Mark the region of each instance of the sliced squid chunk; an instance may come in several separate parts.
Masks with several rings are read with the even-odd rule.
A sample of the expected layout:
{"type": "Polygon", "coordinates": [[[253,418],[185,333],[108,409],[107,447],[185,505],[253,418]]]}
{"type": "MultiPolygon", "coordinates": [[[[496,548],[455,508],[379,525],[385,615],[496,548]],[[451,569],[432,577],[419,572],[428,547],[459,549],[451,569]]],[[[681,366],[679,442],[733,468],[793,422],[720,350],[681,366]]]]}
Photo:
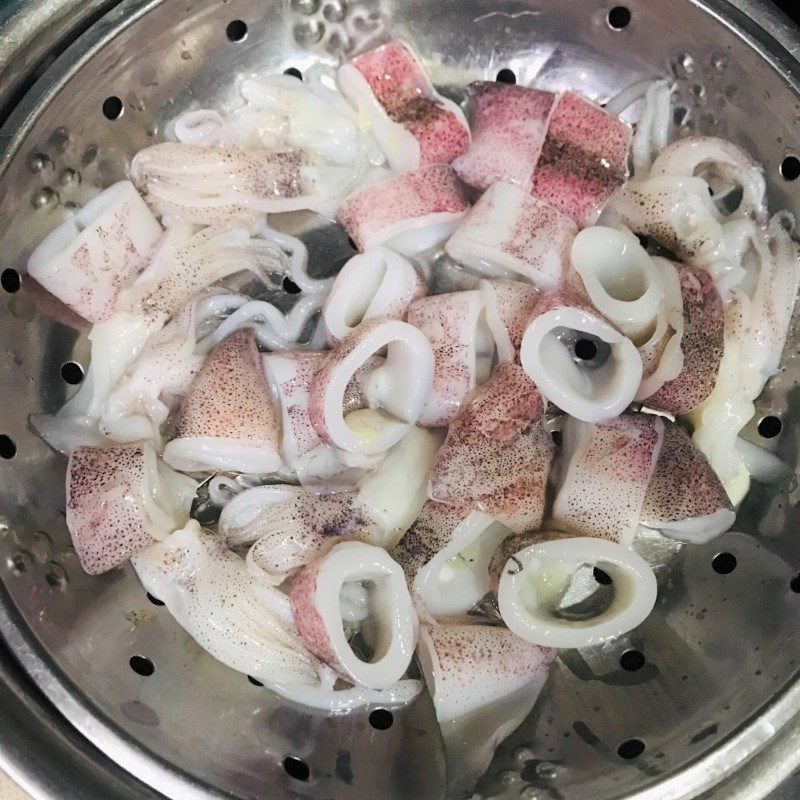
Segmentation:
{"type": "Polygon", "coordinates": [[[310,414],[313,425],[322,439],[348,452],[369,455],[383,452],[398,442],[419,419],[433,381],[434,359],[430,343],[420,330],[402,321],[377,317],[361,324],[339,344],[338,348],[330,353],[325,364],[313,380],[310,397],[310,414]],[[372,357],[385,348],[387,353],[385,361],[364,378],[365,394],[370,408],[353,411],[345,415],[343,409],[347,388],[356,372],[372,357]]]}
{"type": "Polygon", "coordinates": [[[171,470],[158,460],[152,445],[142,443],[108,448],[79,446],[72,452],[67,469],[66,488],[66,522],[81,565],[89,574],[99,574],[120,565],[133,556],[163,539],[186,522],[196,485],[194,481],[171,470]]]}
{"type": "Polygon", "coordinates": [[[404,255],[412,256],[436,246],[448,239],[470,206],[451,167],[442,164],[424,167],[416,171],[403,173],[378,183],[360,188],[344,199],[339,209],[337,217],[359,250],[364,251],[383,245],[404,255]]]}
{"type": "MultiPolygon", "coordinates": [[[[293,614],[300,634],[309,650],[354,683],[375,689],[389,688],[402,677],[408,667],[416,642],[418,624],[402,570],[381,547],[350,541],[336,544],[326,553],[302,570],[295,580],[290,595],[293,614]],[[345,588],[345,599],[358,602],[358,583],[366,589],[362,611],[350,621],[360,620],[362,635],[372,649],[372,658],[364,660],[356,654],[345,636],[342,622],[343,616],[340,598],[345,588]]],[[[343,610],[348,614],[353,608],[347,607],[343,610]]]]}
{"type": "Polygon", "coordinates": [[[531,286],[518,282],[503,280],[482,280],[479,285],[483,300],[486,323],[494,341],[497,353],[497,358],[500,363],[511,363],[518,362],[522,338],[540,297],[539,292],[531,286]]]}
{"type": "Polygon", "coordinates": [[[503,627],[459,624],[426,626],[421,630],[418,654],[444,740],[448,782],[448,796],[459,797],[471,796],[475,784],[489,766],[497,746],[515,730],[530,713],[548,676],[550,666],[556,654],[554,650],[535,645],[521,639],[503,627]]]}
{"type": "Polygon", "coordinates": [[[525,278],[541,289],[553,289],[560,282],[565,265],[569,263],[569,248],[578,230],[574,221],[553,207],[531,196],[520,187],[507,183],[494,183],[481,197],[461,221],[446,245],[447,254],[473,271],[491,276],[515,274],[525,278]]]}
{"type": "Polygon", "coordinates": [[[553,522],[556,528],[582,535],[598,537],[627,545],[631,543],[641,518],[642,508],[661,451],[664,435],[664,420],[657,415],[626,413],[617,418],[598,424],[585,423],[573,418],[567,419],[562,429],[562,448],[558,491],[552,509],[553,522]]]}
{"type": "Polygon", "coordinates": [[[376,247],[365,253],[354,256],[341,269],[325,302],[323,313],[323,319],[328,340],[333,345],[350,333],[359,323],[376,316],[383,316],[404,320],[410,304],[427,293],[425,281],[411,263],[401,255],[383,247],[376,247]]]}
{"type": "Polygon", "coordinates": [[[503,567],[498,586],[498,605],[501,616],[511,632],[531,643],[554,648],[577,648],[593,646],[631,631],[646,619],[654,607],[657,595],[657,583],[651,567],[635,552],[614,542],[593,538],[558,538],[535,543],[512,555],[503,567]],[[559,597],[568,591],[571,577],[585,565],[600,569],[612,579],[613,598],[607,608],[586,619],[570,619],[556,613],[559,597]]]}
{"type": "Polygon", "coordinates": [[[547,123],[555,98],[552,93],[532,88],[495,82],[477,81],[470,85],[468,107],[473,137],[469,150],[454,161],[453,165],[460,178],[469,185],[482,190],[499,181],[515,184],[526,190],[530,190],[534,170],[538,161],[547,131],[547,123]]]}
{"type": "Polygon", "coordinates": [[[162,232],[161,227],[130,181],[122,181],[113,185],[91,200],[73,216],[49,234],[32,253],[28,262],[28,274],[86,320],[96,323],[107,319],[113,314],[119,292],[132,282],[143,268],[162,232]]]}
{"type": "Polygon", "coordinates": [[[634,344],[600,317],[591,307],[568,295],[557,292],[542,299],[523,337],[520,356],[522,366],[544,396],[568,414],[586,421],[599,421],[617,416],[631,403],[640,385],[642,374],[642,360],[634,344]]]}
{"type": "Polygon", "coordinates": [[[577,94],[565,91],[557,100],[549,119],[547,133],[533,178],[532,194],[569,216],[581,227],[594,224],[606,200],[627,178],[627,164],[632,132],[628,124],[577,94]]]}
{"type": "Polygon", "coordinates": [[[495,351],[494,341],[486,320],[483,297],[477,289],[429,296],[412,303],[407,316],[408,322],[423,333],[431,343],[434,359],[434,371],[432,387],[419,420],[421,424],[434,427],[445,426],[452,420],[469,392],[488,377],[492,367],[495,351]]]}
{"type": "Polygon", "coordinates": [[[448,164],[469,147],[470,131],[463,113],[456,104],[436,92],[416,54],[404,42],[392,41],[386,44],[363,53],[338,69],[338,84],[342,92],[355,107],[362,118],[368,121],[372,132],[393,169],[400,171],[414,170],[430,164],[448,164]]]}
{"type": "Polygon", "coordinates": [[[223,470],[260,474],[276,471],[282,464],[279,448],[279,425],[255,340],[254,331],[243,329],[228,336],[209,356],[196,378],[181,407],[172,440],[165,446],[164,459],[174,468],[186,471],[223,470]]]}
{"type": "Polygon", "coordinates": [[[638,346],[644,343],[654,332],[665,291],[662,273],[634,235],[627,232],[595,225],[580,232],[572,245],[571,261],[593,306],[638,346]]]}

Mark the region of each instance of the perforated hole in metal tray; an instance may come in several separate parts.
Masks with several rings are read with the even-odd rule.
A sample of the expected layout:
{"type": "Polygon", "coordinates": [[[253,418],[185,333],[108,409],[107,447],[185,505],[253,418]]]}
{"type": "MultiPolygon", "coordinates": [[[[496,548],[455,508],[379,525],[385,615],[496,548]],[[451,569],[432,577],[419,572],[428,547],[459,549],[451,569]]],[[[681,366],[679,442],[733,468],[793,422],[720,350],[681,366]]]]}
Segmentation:
{"type": "MultiPolygon", "coordinates": [[[[604,2],[439,0],[435,2],[303,0],[219,3],[167,0],[125,3],[47,74],[8,129],[16,137],[0,168],[0,387],[0,574],[3,583],[1,628],[44,689],[76,724],[128,768],[174,797],[439,798],[444,788],[440,738],[428,696],[390,715],[372,708],[334,719],[281,702],[253,681],[224,667],[202,652],[126,569],[93,579],[80,571],[64,525],[64,461],[26,427],[30,412],[55,412],[75,390],[90,355],[83,324],[24,278],[24,262],[32,244],[93,191],[123,176],[132,153],[159,139],[165,121],[184,108],[231,103],[236,76],[241,72],[303,70],[320,58],[331,63],[391,32],[414,41],[441,90],[459,100],[464,85],[477,78],[577,89],[600,102],[638,79],[672,74],[680,88],[675,117],[689,129],[726,135],[751,150],[766,167],[773,205],[800,211],[797,151],[800,102],[787,77],[698,2],[631,1],[620,7],[604,2]]],[[[708,545],[682,548],[655,538],[646,554],[659,566],[659,602],[652,616],[628,637],[591,651],[563,652],[532,715],[502,746],[478,788],[479,796],[572,800],[627,796],[657,785],[674,787],[689,765],[710,754],[794,682],[800,661],[800,560],[796,479],[774,486],[755,485],[740,511],[735,530],[708,545]]],[[[759,402],[748,436],[795,466],[798,447],[798,340],[793,333],[781,370],[759,402]]],[[[303,237],[320,271],[342,262],[352,250],[342,230],[309,214],[290,214],[280,224],[303,237]]]]}

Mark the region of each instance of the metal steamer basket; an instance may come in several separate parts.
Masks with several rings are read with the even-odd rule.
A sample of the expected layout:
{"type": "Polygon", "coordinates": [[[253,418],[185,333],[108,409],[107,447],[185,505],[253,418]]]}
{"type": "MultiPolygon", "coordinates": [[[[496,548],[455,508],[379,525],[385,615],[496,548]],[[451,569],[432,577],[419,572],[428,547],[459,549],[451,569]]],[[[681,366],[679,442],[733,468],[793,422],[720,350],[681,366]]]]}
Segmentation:
{"type": "MultiPolygon", "coordinates": [[[[550,89],[572,87],[601,102],[639,79],[670,75],[678,82],[676,121],[696,131],[720,133],[749,149],[764,164],[773,204],[800,213],[800,166],[791,147],[800,140],[800,43],[785,18],[755,0],[626,0],[623,8],[605,0],[234,0],[10,1],[0,7],[0,215],[0,387],[0,672],[0,764],[39,798],[335,798],[432,800],[445,797],[444,753],[428,694],[395,713],[391,727],[370,725],[370,708],[333,719],[282,701],[205,654],[162,608],[150,602],[130,568],[90,579],[79,568],[64,522],[64,460],[27,428],[30,413],[56,411],[76,388],[68,382],[88,363],[88,341],[72,320],[54,314],[22,272],[29,249],[91,185],[105,186],[124,176],[132,154],[160,137],[165,121],[192,105],[223,104],[234,96],[234,79],[240,72],[303,70],[319,59],[333,63],[391,33],[414,42],[440,90],[458,100],[466,84],[511,69],[519,82],[550,89]]],[[[647,554],[658,566],[659,601],[651,617],[631,635],[595,650],[562,652],[534,712],[500,748],[476,790],[477,797],[540,800],[762,798],[800,764],[800,548],[796,480],[770,486],[753,485],[732,532],[705,546],[655,546],[647,554]]],[[[747,436],[797,466],[800,408],[798,338],[792,333],[781,370],[760,400],[747,436]]],[[[342,230],[309,214],[292,214],[282,222],[307,241],[313,261],[325,269],[340,264],[351,252],[342,230]]]]}

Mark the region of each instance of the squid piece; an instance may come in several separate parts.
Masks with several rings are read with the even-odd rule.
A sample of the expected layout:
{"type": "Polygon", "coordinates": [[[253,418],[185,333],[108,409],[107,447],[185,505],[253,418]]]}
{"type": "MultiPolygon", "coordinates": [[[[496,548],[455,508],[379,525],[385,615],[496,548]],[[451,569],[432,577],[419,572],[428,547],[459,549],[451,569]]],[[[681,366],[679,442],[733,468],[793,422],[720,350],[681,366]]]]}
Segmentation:
{"type": "Polygon", "coordinates": [[[500,181],[516,185],[530,191],[534,170],[539,159],[547,132],[547,123],[556,97],[552,93],[532,88],[495,82],[477,81],[469,86],[468,108],[472,134],[472,142],[468,151],[453,161],[453,167],[464,182],[477,189],[483,190],[500,181]]]}
{"type": "Polygon", "coordinates": [[[438,245],[449,238],[468,209],[469,204],[451,166],[438,164],[420,168],[356,190],[342,201],[337,217],[357,247],[362,252],[383,245],[406,256],[412,256],[438,245]]]}
{"type": "Polygon", "coordinates": [[[766,209],[766,184],[763,168],[758,164],[741,148],[729,141],[715,137],[688,137],[675,142],[664,149],[655,160],[651,168],[651,176],[665,175],[677,177],[702,177],[716,194],[729,190],[731,186],[739,186],[742,190],[742,198],[736,210],[742,216],[753,214],[762,220],[766,209]]]}
{"type": "Polygon", "coordinates": [[[555,208],[531,196],[520,187],[507,183],[494,183],[481,197],[465,216],[446,244],[446,251],[452,258],[478,273],[493,276],[521,275],[540,289],[552,289],[560,283],[565,266],[569,263],[569,249],[579,229],[573,220],[555,208]]]}
{"type": "Polygon", "coordinates": [[[171,410],[188,392],[203,363],[204,357],[195,352],[195,303],[190,303],[182,313],[166,326],[151,336],[141,353],[108,397],[104,411],[99,421],[99,430],[112,440],[119,442],[133,442],[139,440],[150,440],[161,444],[161,427],[166,421],[171,410]]]}
{"type": "Polygon", "coordinates": [[[279,427],[253,331],[241,330],[232,334],[209,355],[181,407],[172,440],[165,446],[164,459],[174,468],[186,471],[223,470],[260,474],[276,471],[282,463],[279,451],[279,427]]]}
{"type": "Polygon", "coordinates": [[[634,344],[600,317],[589,305],[564,292],[556,292],[542,298],[523,337],[520,352],[520,362],[543,396],[570,415],[588,422],[597,422],[617,416],[631,403],[640,385],[642,376],[642,360],[634,344]]]}
{"type": "Polygon", "coordinates": [[[640,519],[642,524],[659,530],[667,536],[689,542],[702,544],[729,529],[735,521],[735,513],[723,486],[704,456],[686,432],[678,424],[665,421],[663,442],[656,466],[646,493],[640,519]]]}
{"type": "Polygon", "coordinates": [[[420,682],[405,680],[384,691],[373,691],[360,687],[334,688],[338,675],[308,651],[297,631],[288,597],[278,590],[260,583],[247,572],[243,559],[228,549],[221,539],[192,520],[185,527],[133,559],[135,569],[147,592],[163,601],[177,622],[210,654],[229,667],[258,679],[272,691],[289,700],[336,714],[349,712],[355,708],[372,703],[395,705],[409,702],[420,692],[420,682]]]}
{"type": "Polygon", "coordinates": [[[675,415],[685,414],[701,405],[712,393],[717,379],[724,348],[724,313],[722,300],[710,275],[703,270],[675,264],[680,284],[683,320],[680,346],[682,353],[682,367],[676,377],[666,381],[652,394],[645,396],[641,390],[637,395],[651,408],[662,410],[675,415]]]}
{"type": "Polygon", "coordinates": [[[220,528],[231,546],[253,545],[247,556],[248,565],[254,573],[272,583],[278,583],[313,559],[335,538],[355,538],[389,549],[393,547],[419,514],[425,503],[428,469],[442,438],[436,433],[413,427],[406,437],[391,449],[384,460],[360,480],[355,490],[333,494],[317,494],[290,486],[256,487],[240,494],[226,505],[220,517],[220,528]]]}
{"type": "Polygon", "coordinates": [[[329,211],[348,192],[355,177],[353,168],[326,164],[306,151],[284,147],[250,150],[234,148],[228,149],[165,142],[143,149],[133,158],[131,176],[138,189],[144,193],[148,203],[167,225],[182,222],[213,226],[231,224],[249,227],[263,214],[302,210],[329,211]]]}
{"type": "Polygon", "coordinates": [[[299,632],[309,650],[339,673],[354,683],[374,689],[386,689],[398,682],[408,668],[416,644],[418,625],[413,605],[401,569],[382,548],[359,542],[339,542],[301,571],[294,581],[290,595],[292,611],[299,632]],[[356,621],[373,652],[368,661],[357,655],[346,638],[342,623],[343,617],[349,621],[356,621]]]}
{"type": "Polygon", "coordinates": [[[419,419],[432,386],[434,373],[434,358],[431,346],[424,334],[411,325],[401,321],[375,317],[361,324],[341,341],[338,348],[329,354],[325,363],[312,382],[309,409],[312,425],[323,440],[349,453],[373,455],[386,451],[400,440],[419,419]],[[369,408],[348,412],[344,408],[347,389],[356,372],[384,348],[387,353],[385,361],[364,378],[365,393],[369,408]]]}
{"type": "Polygon", "coordinates": [[[684,330],[684,309],[680,278],[676,265],[667,259],[653,256],[652,261],[661,274],[664,291],[664,296],[650,337],[638,347],[643,366],[643,378],[634,400],[641,401],[657,393],[667,382],[677,379],[684,367],[684,353],[682,349],[682,342],[684,330]]]}
{"type": "Polygon", "coordinates": [[[314,378],[324,364],[328,354],[322,352],[286,352],[284,353],[268,353],[263,356],[264,371],[269,382],[276,405],[280,409],[282,438],[281,451],[285,463],[291,467],[300,457],[324,443],[312,425],[309,411],[310,389],[314,378]]]}
{"type": "Polygon", "coordinates": [[[592,225],[597,219],[604,204],[617,188],[625,182],[627,175],[627,164],[632,131],[628,124],[575,93],[567,92],[558,96],[548,121],[548,130],[533,177],[532,194],[571,218],[581,227],[592,225]]]}
{"type": "Polygon", "coordinates": [[[520,366],[502,363],[494,371],[490,379],[470,395],[450,425],[445,442],[436,457],[430,471],[428,496],[437,502],[481,510],[516,533],[539,528],[544,517],[546,486],[556,447],[543,425],[545,405],[535,386],[520,366]]]}
{"type": "Polygon", "coordinates": [[[384,247],[377,247],[352,258],[342,267],[334,282],[323,309],[323,320],[328,342],[333,346],[350,333],[363,321],[378,316],[404,320],[409,307],[414,301],[427,294],[427,287],[423,277],[406,258],[384,247]]]}
{"type": "Polygon", "coordinates": [[[436,92],[419,59],[407,44],[399,41],[392,41],[356,57],[338,69],[338,87],[356,109],[360,118],[367,121],[374,136],[393,170],[408,171],[431,165],[448,164],[466,151],[470,143],[470,130],[463,113],[456,104],[436,92]]]}
{"type": "Polygon", "coordinates": [[[523,721],[531,711],[547,679],[550,666],[556,655],[555,651],[525,642],[503,627],[479,625],[444,625],[422,627],[418,652],[426,683],[431,694],[444,741],[448,780],[448,797],[470,797],[475,784],[488,767],[496,749],[523,721]]]}
{"type": "Polygon", "coordinates": [[[627,413],[601,424],[584,423],[572,418],[566,419],[562,433],[562,458],[557,493],[552,510],[553,524],[556,529],[580,535],[596,537],[627,545],[631,544],[641,517],[643,505],[662,447],[664,435],[664,419],[655,415],[627,413]]]}
{"type": "Polygon", "coordinates": [[[580,287],[597,310],[638,346],[644,344],[655,330],[665,291],[662,273],[634,235],[628,232],[600,226],[593,226],[580,232],[575,239],[571,251],[572,266],[580,279],[580,287]]]}
{"type": "Polygon", "coordinates": [[[196,485],[189,477],[175,473],[159,461],[151,444],[141,443],[132,445],[103,448],[81,446],[75,449],[69,459],[66,481],[66,520],[77,555],[84,570],[91,575],[100,574],[120,565],[184,525],[187,520],[196,485]]]}
{"type": "Polygon", "coordinates": [[[162,232],[161,227],[130,181],[121,181],[111,186],[91,200],[73,216],[53,231],[35,248],[28,261],[28,274],[82,317],[93,323],[104,321],[113,314],[119,292],[131,283],[143,268],[162,232]]]}
{"type": "Polygon", "coordinates": [[[479,290],[431,295],[416,301],[408,310],[407,322],[424,334],[432,347],[434,366],[432,386],[419,419],[420,424],[432,427],[446,426],[451,422],[469,392],[488,378],[491,372],[495,349],[491,331],[487,323],[483,298],[479,290]]]}
{"type": "Polygon", "coordinates": [[[498,363],[518,363],[521,343],[529,321],[532,317],[540,296],[538,291],[531,286],[516,282],[501,280],[482,280],[478,286],[483,299],[485,318],[495,344],[498,363]]]}
{"type": "Polygon", "coordinates": [[[554,538],[542,537],[529,545],[524,537],[521,541],[506,540],[503,556],[514,546],[524,545],[500,564],[500,557],[492,565],[499,577],[497,584],[497,600],[500,613],[510,632],[532,644],[556,648],[581,648],[597,645],[633,630],[648,617],[657,600],[657,583],[652,569],[644,559],[630,549],[614,542],[595,538],[567,538],[560,536],[554,538]],[[554,613],[569,591],[574,578],[585,567],[602,569],[612,580],[613,598],[607,608],[589,619],[568,619],[554,613]]]}
{"type": "Polygon", "coordinates": [[[300,295],[290,311],[284,313],[268,301],[254,300],[242,295],[229,295],[227,301],[233,310],[217,327],[214,331],[203,338],[198,344],[198,350],[203,353],[207,353],[233,332],[246,328],[254,331],[258,345],[276,351],[306,349],[317,349],[323,345],[323,336],[318,320],[308,341],[299,341],[312,323],[312,319],[319,314],[325,301],[325,295],[321,293],[300,295]]]}
{"type": "Polygon", "coordinates": [[[424,506],[418,518],[399,542],[392,555],[403,568],[417,602],[428,618],[465,616],[491,589],[489,567],[493,553],[505,538],[511,535],[511,531],[485,512],[429,501],[424,506]]]}

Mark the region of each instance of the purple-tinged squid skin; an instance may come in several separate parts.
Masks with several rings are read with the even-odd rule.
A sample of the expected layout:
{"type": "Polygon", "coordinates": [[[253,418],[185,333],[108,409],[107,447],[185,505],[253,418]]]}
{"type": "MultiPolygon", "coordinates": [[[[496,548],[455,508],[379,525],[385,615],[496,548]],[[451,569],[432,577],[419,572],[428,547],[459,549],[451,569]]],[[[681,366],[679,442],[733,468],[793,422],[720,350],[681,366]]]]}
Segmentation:
{"type": "Polygon", "coordinates": [[[646,493],[641,515],[641,524],[660,530],[668,536],[692,542],[705,542],[728,529],[735,522],[735,514],[725,489],[703,454],[680,425],[665,420],[663,443],[657,464],[646,493]]]}
{"type": "Polygon", "coordinates": [[[606,201],[627,178],[627,162],[632,132],[630,125],[577,94],[567,92],[559,96],[549,119],[547,135],[534,173],[532,194],[572,218],[582,228],[594,223],[606,201]]]}
{"type": "MultiPolygon", "coordinates": [[[[66,494],[66,520],[78,558],[85,571],[93,575],[100,574],[118,566],[155,543],[147,506],[153,504],[154,481],[158,480],[155,453],[143,443],[105,448],[79,446],[72,452],[67,469],[66,494]]],[[[175,519],[176,528],[185,522],[175,519]]]]}
{"type": "Polygon", "coordinates": [[[678,377],[665,383],[660,389],[644,401],[647,406],[676,415],[685,414],[700,405],[713,392],[723,352],[724,322],[724,312],[722,300],[710,274],[702,269],[676,264],[679,277],[683,304],[684,328],[681,343],[684,358],[683,367],[678,377]]]}
{"type": "Polygon", "coordinates": [[[461,179],[470,186],[483,190],[499,180],[513,183],[530,190],[532,176],[540,155],[547,131],[547,123],[555,98],[555,94],[532,88],[495,82],[478,81],[470,84],[468,113],[472,130],[472,142],[468,151],[453,162],[453,166],[461,179]]]}
{"type": "Polygon", "coordinates": [[[467,150],[470,142],[470,131],[460,113],[450,108],[436,92],[418,59],[406,43],[399,41],[392,41],[357,56],[350,63],[365,79],[375,98],[392,121],[402,125],[419,142],[419,166],[434,164],[448,164],[467,150]]]}
{"type": "Polygon", "coordinates": [[[183,445],[195,440],[217,443],[221,448],[207,468],[231,469],[235,471],[268,472],[278,468],[281,464],[279,426],[253,330],[242,329],[231,334],[214,349],[202,367],[181,407],[172,439],[165,449],[165,459],[169,463],[187,468],[185,461],[194,458],[181,452],[183,445]],[[229,445],[246,453],[232,455],[228,464],[224,449],[229,445]]]}
{"type": "Polygon", "coordinates": [[[446,439],[431,468],[429,479],[429,497],[441,503],[470,507],[483,511],[516,533],[539,528],[544,515],[546,486],[555,448],[551,436],[544,430],[543,419],[545,405],[534,384],[520,366],[502,363],[496,368],[488,382],[473,392],[450,425],[446,439]]]}
{"type": "MultiPolygon", "coordinates": [[[[469,204],[451,166],[439,164],[400,174],[379,183],[359,189],[345,198],[338,211],[337,218],[360,251],[386,243],[398,234],[406,233],[424,222],[425,218],[452,222],[453,227],[468,209],[469,204]]],[[[425,246],[433,246],[436,242],[432,241],[425,246]]]]}
{"type": "Polygon", "coordinates": [[[478,382],[479,337],[480,317],[483,306],[483,301],[479,292],[475,290],[432,295],[416,301],[410,306],[407,316],[407,322],[423,332],[431,343],[434,355],[434,370],[433,385],[419,423],[431,427],[444,427],[452,421],[463,401],[478,382]]]}
{"type": "Polygon", "coordinates": [[[650,414],[626,413],[598,425],[569,418],[562,433],[562,459],[559,490],[553,505],[553,528],[578,535],[603,538],[616,543],[629,544],[640,521],[643,503],[662,447],[664,424],[663,418],[650,414]]]}
{"type": "Polygon", "coordinates": [[[534,287],[518,282],[498,279],[481,281],[479,288],[483,296],[487,324],[494,338],[499,362],[519,362],[519,351],[524,333],[538,303],[541,295],[534,287]]]}
{"type": "Polygon", "coordinates": [[[263,570],[269,578],[279,582],[321,555],[326,548],[343,539],[368,540],[369,520],[353,507],[355,494],[348,492],[329,495],[302,493],[269,507],[239,534],[249,538],[258,537],[247,555],[248,564],[258,572],[263,570]]]}

